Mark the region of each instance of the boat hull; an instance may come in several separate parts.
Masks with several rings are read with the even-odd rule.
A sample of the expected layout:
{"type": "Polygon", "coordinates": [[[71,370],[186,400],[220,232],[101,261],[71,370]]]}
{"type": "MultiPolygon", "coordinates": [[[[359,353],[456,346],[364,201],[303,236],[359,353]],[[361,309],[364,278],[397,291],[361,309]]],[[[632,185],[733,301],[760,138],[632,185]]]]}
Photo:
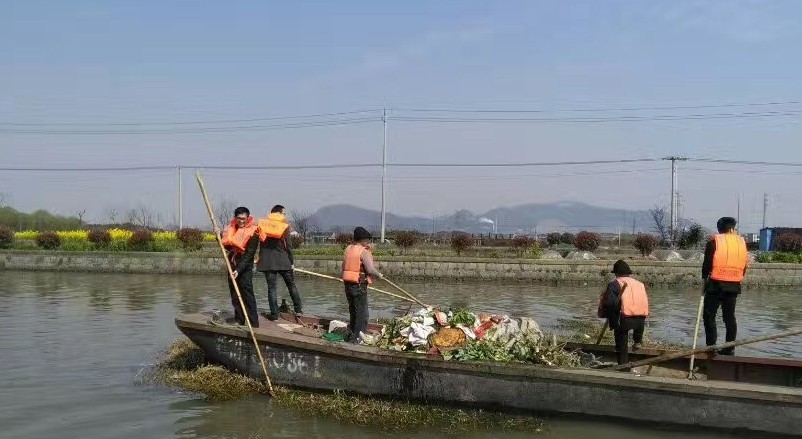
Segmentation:
{"type": "MultiPolygon", "coordinates": [[[[795,435],[802,431],[802,389],[752,384],[660,378],[599,370],[547,368],[521,364],[475,363],[450,362],[423,356],[397,353],[370,347],[328,342],[296,334],[269,323],[257,330],[257,337],[272,381],[278,384],[319,390],[343,390],[362,394],[413,399],[426,402],[443,402],[539,413],[562,413],[624,419],[635,421],[795,435]]],[[[176,322],[180,330],[201,348],[208,358],[229,368],[256,378],[262,378],[262,371],[249,334],[242,328],[214,326],[206,323],[208,316],[198,314],[179,317],[176,322]]]]}

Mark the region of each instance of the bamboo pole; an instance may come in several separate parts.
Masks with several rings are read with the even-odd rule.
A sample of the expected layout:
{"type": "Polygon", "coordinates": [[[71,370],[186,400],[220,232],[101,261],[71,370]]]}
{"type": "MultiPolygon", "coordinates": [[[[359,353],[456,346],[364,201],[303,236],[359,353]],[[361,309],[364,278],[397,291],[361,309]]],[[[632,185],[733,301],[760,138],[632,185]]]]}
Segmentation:
{"type": "MultiPolygon", "coordinates": [[[[306,270],[297,268],[293,268],[294,271],[305,274],[319,277],[332,280],[338,281],[342,283],[344,281],[337,277],[327,275],[306,270]]],[[[391,296],[396,298],[415,303],[412,299],[383,290],[370,286],[368,286],[368,289],[391,296]]]]}
{"type": "Polygon", "coordinates": [[[641,366],[669,360],[685,357],[696,354],[734,347],[787,337],[802,334],[802,327],[790,329],[786,331],[769,335],[760,336],[740,341],[727,342],[722,344],[673,353],[638,361],[612,367],[611,370],[619,370],[641,366]]]}
{"type": "Polygon", "coordinates": [[[219,229],[213,210],[208,198],[203,181],[199,172],[196,172],[196,179],[199,185],[200,190],[215,232],[216,239],[219,245],[230,279],[233,284],[242,312],[253,342],[268,386],[268,390],[271,396],[275,396],[272,384],[266,368],[266,365],[248,315],[248,313],[238,286],[234,274],[231,264],[227,256],[226,251],[217,232],[219,229]]]}
{"type": "MultiPolygon", "coordinates": [[[[704,283],[703,281],[702,292],[698,306],[694,332],[692,345],[692,349],[696,349],[699,330],[700,322],[702,316],[704,301],[705,294],[704,287],[704,283]]],[[[693,372],[695,359],[695,355],[691,355],[690,360],[688,377],[689,379],[693,378],[693,372]]]]}
{"type": "Polygon", "coordinates": [[[607,320],[605,320],[601,329],[598,334],[595,344],[598,345],[600,344],[605,334],[609,324],[607,320]]]}
{"type": "Polygon", "coordinates": [[[424,308],[428,308],[429,306],[425,304],[418,299],[410,293],[405,290],[391,281],[385,277],[383,279],[389,284],[400,291],[406,295],[415,302],[424,307],[424,308]]]}

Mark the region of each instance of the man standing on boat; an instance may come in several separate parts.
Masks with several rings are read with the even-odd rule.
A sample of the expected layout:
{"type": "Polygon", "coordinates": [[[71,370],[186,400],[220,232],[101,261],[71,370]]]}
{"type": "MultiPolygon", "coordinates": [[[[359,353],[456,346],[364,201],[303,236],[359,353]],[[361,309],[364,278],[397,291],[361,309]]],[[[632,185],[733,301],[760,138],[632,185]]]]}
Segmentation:
{"type": "MultiPolygon", "coordinates": [[[[252,327],[259,327],[259,321],[256,302],[252,283],[254,260],[259,241],[256,222],[246,207],[237,207],[234,211],[234,217],[225,228],[221,235],[221,242],[228,252],[228,257],[232,267],[234,277],[246,308],[248,317],[252,327]]],[[[233,284],[229,276],[229,287],[236,323],[242,325],[246,324],[242,309],[233,284]]]]}
{"type": "MultiPolygon", "coordinates": [[[[705,249],[704,260],[702,267],[702,275],[704,282],[703,319],[706,338],[706,345],[711,346],[717,343],[716,315],[720,306],[726,329],[725,342],[735,341],[737,332],[737,323],[735,315],[735,310],[737,298],[741,291],[741,282],[745,275],[748,263],[747,249],[744,238],[738,235],[736,227],[737,221],[731,217],[723,217],[718,220],[717,225],[718,234],[712,236],[705,249]]],[[[718,352],[723,355],[734,355],[734,348],[729,348],[718,352]]]]}
{"type": "Polygon", "coordinates": [[[612,271],[615,277],[607,286],[600,298],[599,311],[599,317],[606,317],[610,328],[614,331],[616,352],[618,364],[625,364],[629,362],[628,355],[629,348],[628,343],[629,331],[633,331],[633,350],[637,350],[642,346],[645,327],[645,320],[649,313],[649,304],[645,284],[631,277],[632,271],[626,262],[622,260],[617,260],[614,265],[612,271]]]}
{"type": "Polygon", "coordinates": [[[259,259],[257,265],[257,270],[265,274],[268,290],[268,299],[270,312],[269,319],[274,320],[278,319],[279,309],[277,303],[277,276],[281,276],[288,290],[293,303],[295,314],[302,314],[302,305],[299,293],[294,278],[294,260],[290,240],[291,228],[286,219],[284,206],[277,205],[272,208],[268,217],[258,222],[258,235],[261,243],[259,259]]]}
{"type": "Polygon", "coordinates": [[[349,342],[358,343],[362,332],[367,328],[369,316],[368,307],[367,288],[373,281],[373,277],[380,279],[384,277],[375,267],[370,245],[371,235],[367,230],[361,227],[356,227],[353,234],[353,242],[345,249],[342,267],[342,278],[349,307],[349,342]]]}

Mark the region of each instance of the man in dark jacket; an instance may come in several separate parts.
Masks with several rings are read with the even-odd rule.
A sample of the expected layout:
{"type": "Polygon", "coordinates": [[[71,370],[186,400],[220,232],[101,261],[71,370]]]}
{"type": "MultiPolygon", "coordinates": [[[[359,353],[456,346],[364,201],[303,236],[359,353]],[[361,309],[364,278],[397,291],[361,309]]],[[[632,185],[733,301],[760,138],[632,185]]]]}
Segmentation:
{"type": "Polygon", "coordinates": [[[277,205],[272,208],[267,218],[259,221],[259,229],[258,233],[261,244],[259,259],[257,265],[257,270],[265,273],[268,289],[268,299],[270,312],[269,319],[274,320],[278,319],[279,309],[277,303],[277,276],[282,277],[291,297],[296,315],[302,313],[302,302],[294,278],[294,258],[290,241],[291,228],[286,220],[284,206],[277,205]]]}
{"type": "MultiPolygon", "coordinates": [[[[234,217],[222,233],[218,232],[222,242],[227,251],[227,255],[243,301],[252,327],[259,327],[259,321],[252,280],[253,274],[254,258],[258,247],[259,241],[256,222],[246,207],[237,207],[234,212],[234,217]]],[[[236,324],[246,325],[240,302],[230,276],[228,281],[232,305],[234,309],[236,324]]]]}
{"type": "MultiPolygon", "coordinates": [[[[735,218],[729,217],[723,217],[718,220],[717,225],[718,234],[714,235],[706,245],[704,259],[702,267],[702,275],[704,283],[703,318],[706,340],[706,345],[711,346],[717,343],[716,315],[720,306],[722,310],[722,316],[726,327],[725,342],[735,341],[737,333],[737,323],[735,313],[737,298],[741,291],[741,282],[746,272],[748,264],[748,255],[744,239],[738,235],[735,218]]],[[[723,355],[734,355],[734,348],[729,348],[718,352],[723,355]]]]}

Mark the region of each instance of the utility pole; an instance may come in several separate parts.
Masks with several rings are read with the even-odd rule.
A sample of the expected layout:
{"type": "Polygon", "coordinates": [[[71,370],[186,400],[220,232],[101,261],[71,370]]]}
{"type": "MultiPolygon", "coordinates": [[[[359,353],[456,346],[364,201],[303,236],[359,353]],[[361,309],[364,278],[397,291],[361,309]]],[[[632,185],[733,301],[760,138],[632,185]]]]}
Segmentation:
{"type": "Polygon", "coordinates": [[[181,166],[177,166],[178,191],[178,201],[177,212],[178,226],[179,230],[183,228],[183,204],[182,181],[182,173],[181,166]]]}
{"type": "Polygon", "coordinates": [[[739,227],[740,227],[740,207],[741,197],[739,193],[737,200],[737,214],[736,221],[739,227]]]}
{"type": "Polygon", "coordinates": [[[766,215],[768,204],[768,194],[764,192],[763,212],[762,224],[762,228],[766,228],[766,215]]]}
{"type": "Polygon", "coordinates": [[[385,243],[386,217],[386,183],[387,161],[387,110],[383,109],[382,117],[383,129],[383,144],[382,167],[382,181],[381,188],[382,186],[381,205],[381,221],[380,242],[385,243]]]}
{"type": "Polygon", "coordinates": [[[677,172],[676,161],[688,161],[687,157],[679,156],[670,156],[668,157],[664,157],[663,160],[671,160],[671,166],[672,177],[671,184],[671,190],[670,223],[670,237],[672,246],[675,240],[677,225],[677,207],[676,202],[677,180],[677,172]]]}
{"type": "Polygon", "coordinates": [[[636,227],[636,218],[633,217],[632,228],[632,235],[635,235],[636,227]]]}

